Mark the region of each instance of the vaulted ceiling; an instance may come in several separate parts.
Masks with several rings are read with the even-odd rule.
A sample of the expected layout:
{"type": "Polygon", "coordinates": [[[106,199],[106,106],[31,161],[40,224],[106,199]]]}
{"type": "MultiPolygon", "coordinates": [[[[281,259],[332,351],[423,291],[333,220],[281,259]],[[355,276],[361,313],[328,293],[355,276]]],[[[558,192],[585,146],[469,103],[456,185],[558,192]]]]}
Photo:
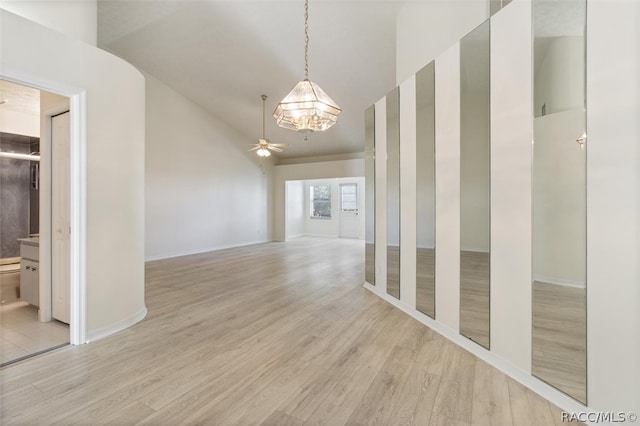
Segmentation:
{"type": "Polygon", "coordinates": [[[347,1],[311,0],[309,7],[309,60],[310,76],[343,110],[336,125],[326,132],[310,134],[307,142],[301,134],[277,127],[271,113],[277,104],[304,75],[304,4],[303,0],[275,1],[111,1],[99,0],[98,5],[98,44],[167,84],[246,136],[246,145],[252,144],[262,134],[262,107],[260,95],[267,94],[267,136],[272,142],[292,144],[279,157],[286,158],[354,153],[364,151],[364,110],[395,86],[396,17],[404,1],[347,1]]]}

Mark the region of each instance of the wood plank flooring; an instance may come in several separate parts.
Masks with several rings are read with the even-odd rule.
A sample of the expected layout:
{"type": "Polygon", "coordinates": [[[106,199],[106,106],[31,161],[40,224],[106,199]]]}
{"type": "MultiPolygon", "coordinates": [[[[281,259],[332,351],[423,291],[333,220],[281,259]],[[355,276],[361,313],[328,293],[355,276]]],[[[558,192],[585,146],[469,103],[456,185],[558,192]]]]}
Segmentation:
{"type": "Polygon", "coordinates": [[[378,424],[453,425],[537,425],[560,423],[559,409],[363,288],[364,272],[364,243],[358,240],[301,238],[285,243],[269,243],[147,263],[146,281],[147,318],[131,328],[88,345],[69,346],[31,360],[0,369],[0,425],[343,425],[378,424]]]}

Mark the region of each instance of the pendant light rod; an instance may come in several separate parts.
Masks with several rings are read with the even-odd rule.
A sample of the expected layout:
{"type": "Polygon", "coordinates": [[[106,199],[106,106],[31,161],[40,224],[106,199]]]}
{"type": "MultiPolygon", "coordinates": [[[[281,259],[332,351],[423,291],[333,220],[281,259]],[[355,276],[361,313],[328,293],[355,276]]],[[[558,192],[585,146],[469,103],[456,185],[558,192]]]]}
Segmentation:
{"type": "Polygon", "coordinates": [[[308,71],[309,67],[308,66],[308,47],[309,43],[308,24],[308,0],[305,0],[304,9],[305,13],[304,14],[304,28],[305,40],[304,38],[305,44],[304,56],[305,68],[305,80],[309,80],[308,71]]]}

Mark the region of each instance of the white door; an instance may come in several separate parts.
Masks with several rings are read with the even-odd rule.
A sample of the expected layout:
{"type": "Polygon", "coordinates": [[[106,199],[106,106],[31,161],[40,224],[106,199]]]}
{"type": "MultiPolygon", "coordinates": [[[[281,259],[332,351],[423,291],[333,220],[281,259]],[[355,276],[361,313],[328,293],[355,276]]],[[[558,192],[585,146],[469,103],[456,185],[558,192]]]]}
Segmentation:
{"type": "Polygon", "coordinates": [[[70,150],[69,135],[70,129],[69,122],[70,114],[67,112],[62,114],[52,117],[51,145],[52,157],[52,252],[52,317],[62,322],[69,323],[70,315],[70,305],[69,301],[70,285],[70,187],[69,164],[70,150]]]}
{"type": "Polygon", "coordinates": [[[349,183],[347,184],[340,184],[340,237],[345,238],[358,238],[359,234],[358,190],[358,183],[349,183]]]}

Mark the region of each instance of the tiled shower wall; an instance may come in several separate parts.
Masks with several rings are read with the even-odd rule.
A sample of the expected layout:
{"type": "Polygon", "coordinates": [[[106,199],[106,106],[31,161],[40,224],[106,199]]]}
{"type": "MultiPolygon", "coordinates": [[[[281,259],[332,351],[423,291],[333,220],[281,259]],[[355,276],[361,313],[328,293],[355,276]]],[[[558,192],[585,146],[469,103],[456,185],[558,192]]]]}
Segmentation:
{"type": "MultiPolygon", "coordinates": [[[[23,160],[4,158],[0,157],[0,258],[19,257],[19,244],[17,239],[27,237],[38,232],[39,209],[38,202],[38,191],[31,188],[31,165],[37,163],[23,160]]],[[[0,150],[6,152],[22,153],[26,154],[39,151],[39,138],[5,133],[0,133],[0,150]]]]}

